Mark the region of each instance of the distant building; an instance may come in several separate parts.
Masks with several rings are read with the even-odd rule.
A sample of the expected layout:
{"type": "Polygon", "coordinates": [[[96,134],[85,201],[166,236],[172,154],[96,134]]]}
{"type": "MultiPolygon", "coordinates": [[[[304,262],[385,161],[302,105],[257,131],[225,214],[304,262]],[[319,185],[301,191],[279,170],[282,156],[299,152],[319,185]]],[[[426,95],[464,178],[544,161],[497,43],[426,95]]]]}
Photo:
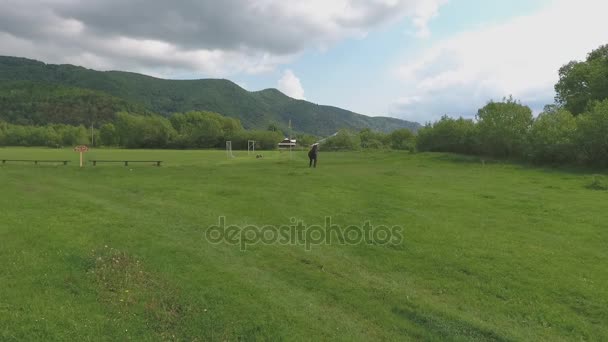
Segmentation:
{"type": "Polygon", "coordinates": [[[292,148],[296,147],[296,140],[294,139],[285,138],[283,141],[278,144],[279,149],[283,148],[287,149],[288,148],[292,148]]]}

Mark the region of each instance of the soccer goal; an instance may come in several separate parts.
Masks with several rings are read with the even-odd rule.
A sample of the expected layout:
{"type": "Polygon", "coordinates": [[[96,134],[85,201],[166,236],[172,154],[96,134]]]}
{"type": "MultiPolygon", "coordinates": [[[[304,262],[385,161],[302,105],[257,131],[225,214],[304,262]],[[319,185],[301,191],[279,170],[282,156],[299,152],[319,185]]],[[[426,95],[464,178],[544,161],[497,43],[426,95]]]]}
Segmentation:
{"type": "Polygon", "coordinates": [[[252,154],[250,153],[255,153],[255,147],[256,141],[254,140],[248,140],[248,155],[252,154]]]}
{"type": "Polygon", "coordinates": [[[232,152],[232,142],[230,141],[226,141],[226,148],[227,158],[229,159],[234,158],[234,156],[232,152]]]}

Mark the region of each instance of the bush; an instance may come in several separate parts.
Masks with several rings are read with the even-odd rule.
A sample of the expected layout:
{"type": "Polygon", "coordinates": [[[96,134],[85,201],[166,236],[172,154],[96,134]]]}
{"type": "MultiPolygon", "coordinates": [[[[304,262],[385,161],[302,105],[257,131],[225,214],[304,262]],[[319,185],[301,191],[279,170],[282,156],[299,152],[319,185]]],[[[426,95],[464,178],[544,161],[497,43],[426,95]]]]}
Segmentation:
{"type": "Polygon", "coordinates": [[[50,147],[71,146],[88,143],[90,138],[87,129],[81,126],[77,127],[65,125],[29,126],[14,125],[0,122],[0,145],[9,146],[46,146],[50,147]]]}
{"type": "Polygon", "coordinates": [[[322,147],[324,150],[335,151],[346,151],[359,150],[361,146],[361,140],[359,135],[347,130],[340,130],[336,135],[329,138],[322,143],[322,147]]]}
{"type": "Polygon", "coordinates": [[[368,128],[369,129],[364,129],[359,132],[359,136],[361,147],[365,149],[382,149],[390,147],[390,143],[389,136],[383,133],[374,131],[368,128]]]}
{"type": "Polygon", "coordinates": [[[589,113],[582,114],[577,117],[578,133],[576,137],[576,143],[582,154],[585,162],[592,165],[603,167],[608,166],[608,99],[601,102],[595,103],[589,113]]]}
{"type": "Polygon", "coordinates": [[[501,157],[510,158],[523,156],[526,146],[526,142],[529,130],[533,121],[533,116],[530,108],[522,105],[511,97],[503,100],[503,102],[490,102],[486,106],[479,110],[477,115],[479,136],[482,150],[485,154],[495,157],[501,157]]]}
{"type": "Polygon", "coordinates": [[[171,124],[178,134],[173,143],[175,147],[182,148],[209,148],[222,147],[224,142],[243,130],[239,120],[229,118],[213,112],[199,112],[193,111],[185,114],[179,113],[173,114],[170,118],[171,124]]]}
{"type": "Polygon", "coordinates": [[[565,163],[575,161],[577,158],[576,142],[577,126],[576,120],[571,113],[563,109],[555,109],[541,113],[532,125],[529,136],[529,144],[527,147],[527,154],[529,159],[536,162],[565,163]]]}
{"type": "Polygon", "coordinates": [[[109,146],[117,146],[119,143],[119,137],[117,133],[116,127],[111,123],[108,123],[103,125],[100,129],[100,136],[102,145],[109,146]]]}
{"type": "Polygon", "coordinates": [[[390,146],[392,149],[401,150],[414,151],[415,149],[416,139],[414,134],[408,129],[400,129],[392,132],[389,136],[390,146]]]}
{"type": "Polygon", "coordinates": [[[147,116],[135,115],[122,112],[117,114],[117,118],[115,126],[119,137],[119,141],[120,145],[129,148],[163,148],[168,147],[176,135],[176,133],[169,120],[159,116],[147,116]]]}
{"type": "Polygon", "coordinates": [[[443,115],[441,119],[433,124],[428,124],[418,131],[416,142],[417,148],[421,151],[444,152],[448,152],[468,154],[476,154],[480,151],[478,132],[476,124],[471,120],[461,118],[457,119],[453,119],[443,115]]]}

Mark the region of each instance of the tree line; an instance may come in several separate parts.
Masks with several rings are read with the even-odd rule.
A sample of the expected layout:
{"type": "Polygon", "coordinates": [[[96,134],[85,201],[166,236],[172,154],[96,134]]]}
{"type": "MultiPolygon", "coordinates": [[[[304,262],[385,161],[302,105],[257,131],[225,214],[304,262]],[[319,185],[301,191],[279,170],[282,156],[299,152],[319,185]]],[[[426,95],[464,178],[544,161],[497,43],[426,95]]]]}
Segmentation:
{"type": "Polygon", "coordinates": [[[208,112],[175,113],[168,118],[157,115],[143,115],[126,112],[120,112],[116,114],[113,122],[105,123],[98,129],[87,128],[82,125],[76,126],[57,124],[51,124],[36,126],[11,124],[0,121],[0,146],[42,146],[55,147],[72,146],[80,144],[89,144],[97,146],[136,148],[173,148],[177,149],[198,148],[224,148],[226,140],[231,140],[234,149],[247,149],[247,140],[255,140],[257,149],[273,149],[284,137],[280,131],[274,130],[245,130],[238,119],[226,117],[216,113],[208,112]]]}
{"type": "Polygon", "coordinates": [[[386,150],[390,149],[401,150],[415,151],[416,141],[416,136],[410,129],[402,129],[396,130],[390,133],[384,133],[372,130],[368,128],[357,132],[345,129],[341,130],[334,135],[321,142],[321,149],[327,151],[348,151],[369,149],[380,150],[386,150]]]}
{"type": "Polygon", "coordinates": [[[531,109],[510,97],[500,102],[491,102],[479,110],[474,120],[460,118],[456,119],[445,116],[439,120],[422,128],[418,133],[416,145],[418,151],[449,152],[554,164],[581,164],[603,167],[608,166],[608,45],[604,45],[590,53],[585,61],[569,63],[559,70],[560,79],[555,88],[557,96],[555,104],[545,106],[544,111],[534,118],[531,109]]]}
{"type": "Polygon", "coordinates": [[[200,148],[223,148],[228,140],[232,141],[233,149],[246,149],[248,140],[256,140],[256,148],[263,149],[274,149],[277,143],[283,139],[282,132],[266,130],[245,130],[238,119],[223,116],[217,113],[192,111],[185,113],[176,113],[167,118],[156,115],[139,115],[123,112],[117,114],[114,122],[105,124],[99,130],[100,143],[105,146],[116,146],[130,148],[173,148],[177,149],[200,148]]]}
{"type": "Polygon", "coordinates": [[[524,160],[541,163],[557,164],[576,163],[597,166],[608,166],[608,100],[597,102],[586,112],[575,116],[566,109],[555,106],[549,106],[535,119],[530,108],[511,99],[507,99],[502,102],[492,102],[479,110],[475,121],[461,118],[455,119],[445,116],[435,123],[427,125],[418,132],[417,147],[418,151],[448,152],[477,155],[500,158],[524,160]]]}
{"type": "MultiPolygon", "coordinates": [[[[414,151],[448,152],[554,164],[577,163],[596,166],[608,166],[608,44],[591,52],[585,61],[568,63],[559,70],[559,81],[556,85],[556,103],[545,107],[544,111],[535,118],[531,109],[511,97],[498,102],[490,102],[478,111],[475,119],[453,118],[446,116],[435,122],[427,124],[415,134],[407,129],[400,129],[387,134],[368,129],[357,131],[342,130],[322,142],[322,150],[392,149],[414,151]]],[[[256,140],[258,149],[273,149],[285,136],[276,124],[272,124],[265,130],[245,130],[239,120],[211,112],[192,111],[185,113],[176,113],[167,118],[149,113],[118,112],[110,122],[96,129],[59,124],[50,124],[34,126],[11,124],[0,121],[0,145],[21,146],[70,146],[92,142],[96,146],[108,146],[132,148],[223,148],[226,140],[231,140],[234,149],[247,149],[247,140],[256,140]]],[[[298,134],[294,138],[298,139],[301,146],[306,146],[320,140],[316,136],[298,134]]],[[[15,96],[19,91],[13,91],[11,96],[15,96]]],[[[63,93],[73,89],[61,89],[63,93]]]]}
{"type": "MultiPolygon", "coordinates": [[[[247,149],[247,141],[252,140],[256,141],[256,149],[267,150],[275,149],[278,143],[284,139],[285,135],[276,125],[271,125],[265,130],[245,130],[238,119],[230,118],[211,112],[176,113],[168,118],[156,115],[143,115],[124,112],[117,113],[113,122],[105,123],[98,129],[88,128],[82,125],[78,126],[55,124],[36,126],[12,124],[0,121],[0,146],[37,146],[60,147],[88,144],[95,146],[135,148],[173,148],[177,149],[202,148],[223,148],[226,141],[231,140],[233,149],[247,149]]],[[[356,132],[344,129],[323,142],[323,149],[330,151],[369,149],[384,149],[415,150],[416,136],[408,129],[401,129],[387,134],[367,129],[356,132]]],[[[320,138],[312,135],[297,133],[292,137],[297,140],[299,145],[306,147],[320,140],[320,138]]]]}
{"type": "Polygon", "coordinates": [[[0,146],[45,146],[52,147],[73,146],[81,144],[85,144],[89,142],[91,138],[90,133],[84,126],[75,126],[59,124],[40,126],[29,126],[10,124],[0,121],[0,146]]]}

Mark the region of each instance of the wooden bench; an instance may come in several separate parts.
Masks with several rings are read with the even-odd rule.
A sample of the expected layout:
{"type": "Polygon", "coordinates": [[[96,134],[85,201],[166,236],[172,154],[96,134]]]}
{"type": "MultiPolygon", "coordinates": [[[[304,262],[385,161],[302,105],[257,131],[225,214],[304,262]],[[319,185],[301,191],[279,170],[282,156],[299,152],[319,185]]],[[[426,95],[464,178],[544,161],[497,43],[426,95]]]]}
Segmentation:
{"type": "Polygon", "coordinates": [[[128,166],[130,162],[131,163],[151,163],[156,164],[157,168],[161,166],[162,161],[152,161],[132,160],[92,160],[88,161],[90,162],[95,166],[99,163],[124,163],[124,166],[128,166]]]}
{"type": "Polygon", "coordinates": [[[2,164],[6,164],[6,162],[32,162],[37,165],[39,163],[63,163],[63,165],[67,165],[70,161],[66,160],[24,160],[26,159],[18,160],[6,159],[2,159],[2,164]]]}

